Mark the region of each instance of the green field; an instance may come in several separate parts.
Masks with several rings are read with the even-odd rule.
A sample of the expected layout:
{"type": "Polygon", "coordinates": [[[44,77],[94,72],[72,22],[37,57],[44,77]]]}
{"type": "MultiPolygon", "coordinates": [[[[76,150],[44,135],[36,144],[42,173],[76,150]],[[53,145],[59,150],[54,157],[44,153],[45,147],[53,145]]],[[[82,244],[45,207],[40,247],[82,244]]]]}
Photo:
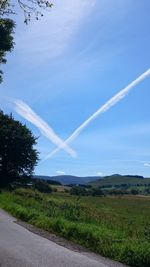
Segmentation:
{"type": "Polygon", "coordinates": [[[0,207],[3,208],[18,218],[32,224],[76,242],[102,255],[116,260],[125,263],[130,266],[139,267],[146,267],[150,266],[150,197],[139,196],[103,197],[78,197],[62,192],[58,192],[50,194],[42,194],[36,191],[24,189],[18,189],[13,192],[2,192],[0,195],[0,207]]]}

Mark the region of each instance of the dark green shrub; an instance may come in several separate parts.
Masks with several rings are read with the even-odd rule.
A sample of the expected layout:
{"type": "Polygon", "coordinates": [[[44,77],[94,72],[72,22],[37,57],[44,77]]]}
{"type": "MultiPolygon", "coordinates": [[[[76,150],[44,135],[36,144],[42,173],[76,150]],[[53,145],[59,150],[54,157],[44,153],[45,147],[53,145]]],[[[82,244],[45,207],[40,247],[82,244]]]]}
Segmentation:
{"type": "Polygon", "coordinates": [[[43,193],[51,193],[52,192],[52,188],[49,184],[42,180],[39,180],[34,183],[34,188],[40,192],[43,193]]]}

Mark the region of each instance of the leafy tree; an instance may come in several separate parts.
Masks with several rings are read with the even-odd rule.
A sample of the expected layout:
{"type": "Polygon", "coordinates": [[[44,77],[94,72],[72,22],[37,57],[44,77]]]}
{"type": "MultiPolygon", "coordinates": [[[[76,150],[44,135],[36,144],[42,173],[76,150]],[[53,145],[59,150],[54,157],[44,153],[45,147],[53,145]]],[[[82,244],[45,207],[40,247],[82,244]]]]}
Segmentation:
{"type": "Polygon", "coordinates": [[[0,186],[6,186],[10,184],[14,181],[25,177],[29,177],[32,175],[34,168],[38,160],[38,153],[34,146],[36,143],[36,138],[32,134],[32,133],[26,126],[21,124],[20,122],[13,119],[12,115],[6,115],[0,110],[0,186]]]}
{"type": "MultiPolygon", "coordinates": [[[[6,53],[7,52],[11,52],[13,48],[14,44],[13,39],[13,30],[15,26],[15,23],[10,19],[0,19],[0,64],[2,64],[6,63],[6,57],[5,59],[6,53]]],[[[0,84],[2,81],[2,74],[3,74],[2,70],[0,70],[0,84]]]]}
{"type": "Polygon", "coordinates": [[[150,186],[149,188],[147,188],[143,191],[147,194],[150,194],[150,186]]]}
{"type": "Polygon", "coordinates": [[[70,190],[70,194],[73,195],[83,196],[87,196],[88,194],[87,190],[85,188],[78,186],[73,186],[70,190]]]}
{"type": "Polygon", "coordinates": [[[92,188],[91,192],[92,196],[103,196],[104,195],[103,191],[99,188],[92,188]]]}
{"type": "Polygon", "coordinates": [[[99,188],[86,188],[86,184],[85,186],[78,185],[80,186],[72,186],[70,190],[70,194],[72,195],[85,196],[104,196],[104,192],[99,188]]]}
{"type": "Polygon", "coordinates": [[[139,191],[135,189],[131,189],[131,193],[132,195],[136,195],[139,194],[139,191]]]}
{"type": "Polygon", "coordinates": [[[51,193],[52,192],[52,188],[46,181],[40,180],[39,181],[38,179],[34,181],[34,189],[37,189],[39,192],[44,193],[51,193]]]}

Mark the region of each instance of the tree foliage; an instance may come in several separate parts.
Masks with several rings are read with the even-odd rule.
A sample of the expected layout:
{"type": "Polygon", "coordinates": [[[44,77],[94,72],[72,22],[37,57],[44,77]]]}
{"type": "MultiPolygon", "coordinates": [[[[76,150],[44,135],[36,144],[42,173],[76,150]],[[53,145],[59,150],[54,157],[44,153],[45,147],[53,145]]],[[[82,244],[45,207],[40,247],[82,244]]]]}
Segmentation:
{"type": "Polygon", "coordinates": [[[0,110],[0,186],[6,186],[21,177],[23,178],[31,176],[35,166],[38,160],[38,153],[34,146],[36,143],[36,138],[32,134],[32,133],[26,126],[21,124],[20,122],[13,119],[12,115],[6,115],[0,110]]]}
{"type": "MultiPolygon", "coordinates": [[[[13,48],[14,44],[13,39],[13,31],[15,24],[12,19],[0,19],[0,64],[5,64],[6,62],[6,54],[7,52],[11,52],[13,48]]],[[[3,74],[2,70],[0,70],[0,84],[2,81],[2,74],[3,74]]]]}
{"type": "MultiPolygon", "coordinates": [[[[11,52],[14,46],[13,37],[13,32],[15,25],[14,21],[11,19],[7,18],[9,15],[16,14],[17,7],[14,3],[18,4],[18,5],[23,12],[24,16],[24,21],[26,24],[30,21],[32,16],[36,19],[37,19],[38,21],[39,17],[43,16],[43,12],[42,11],[46,9],[47,10],[53,6],[53,4],[46,0],[16,0],[15,2],[12,0],[0,0],[0,65],[6,63],[6,52],[11,52]]],[[[2,78],[3,72],[4,71],[0,70],[0,83],[2,82],[2,78]]]]}
{"type": "MultiPolygon", "coordinates": [[[[46,0],[16,0],[16,4],[18,4],[18,5],[23,12],[24,14],[24,22],[26,23],[31,20],[31,16],[33,16],[38,20],[40,16],[43,16],[43,12],[42,11],[46,9],[47,10],[53,6],[53,5],[50,1],[46,0]]],[[[1,0],[0,3],[0,16],[8,15],[12,14],[16,14],[16,12],[17,6],[15,5],[13,0],[1,0]]]]}
{"type": "Polygon", "coordinates": [[[36,179],[32,180],[32,181],[34,185],[34,189],[35,189],[42,193],[51,193],[52,192],[52,188],[46,181],[37,179],[35,180],[36,179]]]}

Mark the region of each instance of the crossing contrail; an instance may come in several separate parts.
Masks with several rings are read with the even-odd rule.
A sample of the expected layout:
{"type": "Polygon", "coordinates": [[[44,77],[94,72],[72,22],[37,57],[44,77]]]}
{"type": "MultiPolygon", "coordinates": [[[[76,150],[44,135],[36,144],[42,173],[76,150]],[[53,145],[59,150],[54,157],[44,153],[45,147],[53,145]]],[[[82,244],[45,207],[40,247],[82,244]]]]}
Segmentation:
{"type": "MultiPolygon", "coordinates": [[[[150,76],[150,69],[149,69],[146,71],[137,78],[124,88],[115,95],[103,105],[92,115],[85,121],[73,132],[71,136],[64,141],[65,144],[67,144],[71,142],[77,138],[84,129],[85,128],[95,119],[102,114],[107,111],[121,100],[138,84],[144,80],[149,76],[150,76]]],[[[61,149],[64,147],[61,145],[53,151],[48,155],[46,156],[44,160],[45,160],[52,157],[55,154],[61,149]]]]}
{"type": "Polygon", "coordinates": [[[27,104],[20,100],[12,99],[14,100],[9,100],[11,103],[12,101],[15,106],[15,111],[24,118],[33,124],[40,130],[42,134],[46,137],[57,146],[62,148],[63,149],[69,154],[73,157],[77,156],[76,155],[76,152],[69,147],[67,143],[65,143],[62,139],[58,137],[51,127],[39,116],[30,108],[27,104]]]}

